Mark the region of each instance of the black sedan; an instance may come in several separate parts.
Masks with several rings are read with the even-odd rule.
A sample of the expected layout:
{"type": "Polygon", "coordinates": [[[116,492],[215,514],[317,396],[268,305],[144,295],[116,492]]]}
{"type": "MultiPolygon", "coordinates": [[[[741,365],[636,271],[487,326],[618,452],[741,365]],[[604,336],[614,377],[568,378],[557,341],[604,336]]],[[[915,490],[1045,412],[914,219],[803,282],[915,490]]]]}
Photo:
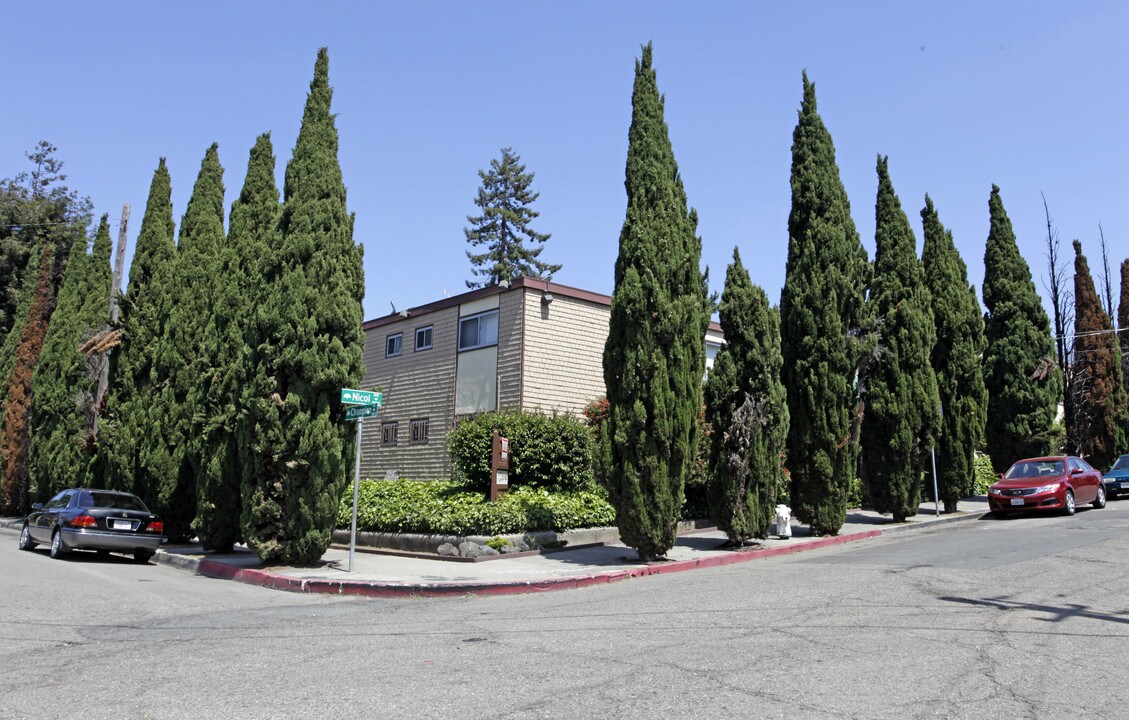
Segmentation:
{"type": "Polygon", "coordinates": [[[163,542],[163,523],[156,515],[152,514],[138,497],[129,493],[103,490],[74,488],[60,492],[46,504],[34,503],[33,511],[25,520],[20,534],[19,547],[24,550],[31,550],[39,544],[50,544],[50,557],[59,558],[76,549],[131,553],[136,561],[146,564],[163,542]]]}

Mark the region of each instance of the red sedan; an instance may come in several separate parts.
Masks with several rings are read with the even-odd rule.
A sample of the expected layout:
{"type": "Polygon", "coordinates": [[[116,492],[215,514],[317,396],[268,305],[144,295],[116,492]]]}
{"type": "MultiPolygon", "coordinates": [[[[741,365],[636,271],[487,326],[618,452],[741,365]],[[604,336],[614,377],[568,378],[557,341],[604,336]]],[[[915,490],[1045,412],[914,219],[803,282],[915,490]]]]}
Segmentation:
{"type": "Polygon", "coordinates": [[[1077,505],[1090,503],[1096,510],[1106,506],[1106,494],[1101,473],[1080,458],[1071,456],[1054,456],[1019,460],[989,488],[988,499],[991,511],[998,517],[1003,517],[1011,510],[1051,510],[1073,515],[1077,505]]]}

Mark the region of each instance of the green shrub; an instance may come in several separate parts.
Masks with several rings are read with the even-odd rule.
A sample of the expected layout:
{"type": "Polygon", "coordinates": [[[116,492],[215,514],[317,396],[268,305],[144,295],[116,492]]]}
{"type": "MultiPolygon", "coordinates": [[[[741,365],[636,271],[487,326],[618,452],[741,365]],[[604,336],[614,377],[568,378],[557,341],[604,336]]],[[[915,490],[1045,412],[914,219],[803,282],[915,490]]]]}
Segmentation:
{"type": "MultiPolygon", "coordinates": [[[[446,482],[424,482],[402,479],[382,482],[368,480],[361,482],[358,504],[358,529],[365,531],[426,533],[454,535],[501,535],[540,530],[563,531],[583,527],[609,526],[615,523],[615,512],[601,491],[554,492],[543,488],[520,487],[512,490],[495,503],[488,502],[484,493],[472,490],[464,485],[446,482]]],[[[351,490],[342,496],[337,527],[346,528],[351,525],[352,495],[351,490]]]]}
{"type": "Polygon", "coordinates": [[[979,496],[986,495],[990,486],[998,479],[994,471],[991,459],[988,455],[977,453],[974,459],[974,483],[973,494],[979,496]]]}
{"type": "Polygon", "coordinates": [[[541,487],[566,491],[589,490],[593,488],[593,432],[583,421],[568,415],[547,415],[512,411],[487,413],[460,424],[448,434],[448,450],[454,466],[470,488],[485,491],[490,488],[493,432],[497,430],[510,441],[510,461],[509,484],[512,489],[522,486],[541,487]]]}

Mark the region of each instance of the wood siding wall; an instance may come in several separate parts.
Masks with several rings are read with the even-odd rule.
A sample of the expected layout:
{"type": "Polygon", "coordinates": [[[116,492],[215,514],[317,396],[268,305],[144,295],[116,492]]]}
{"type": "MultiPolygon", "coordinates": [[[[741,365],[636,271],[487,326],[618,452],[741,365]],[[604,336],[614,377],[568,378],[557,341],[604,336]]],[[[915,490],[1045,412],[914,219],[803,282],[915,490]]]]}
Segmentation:
{"type": "Polygon", "coordinates": [[[602,359],[610,322],[610,306],[557,294],[551,303],[543,303],[541,291],[526,288],[522,408],[529,410],[565,412],[581,416],[584,406],[605,394],[602,359]]]}

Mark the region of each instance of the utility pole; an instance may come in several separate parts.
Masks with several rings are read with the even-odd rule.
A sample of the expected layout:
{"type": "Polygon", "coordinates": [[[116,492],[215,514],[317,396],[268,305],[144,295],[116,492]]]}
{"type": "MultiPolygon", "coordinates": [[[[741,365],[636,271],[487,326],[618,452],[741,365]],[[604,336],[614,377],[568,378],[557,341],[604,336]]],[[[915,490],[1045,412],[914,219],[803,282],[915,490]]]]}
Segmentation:
{"type": "MultiPolygon", "coordinates": [[[[121,288],[124,272],[126,242],[129,217],[131,208],[129,203],[124,203],[122,209],[117,244],[115,251],[115,261],[109,301],[111,329],[117,325],[120,313],[120,306],[121,288]]],[[[107,349],[100,354],[99,363],[99,378],[93,405],[93,437],[97,439],[98,422],[102,405],[108,388],[109,376],[109,354],[112,349],[107,349]]]]}

